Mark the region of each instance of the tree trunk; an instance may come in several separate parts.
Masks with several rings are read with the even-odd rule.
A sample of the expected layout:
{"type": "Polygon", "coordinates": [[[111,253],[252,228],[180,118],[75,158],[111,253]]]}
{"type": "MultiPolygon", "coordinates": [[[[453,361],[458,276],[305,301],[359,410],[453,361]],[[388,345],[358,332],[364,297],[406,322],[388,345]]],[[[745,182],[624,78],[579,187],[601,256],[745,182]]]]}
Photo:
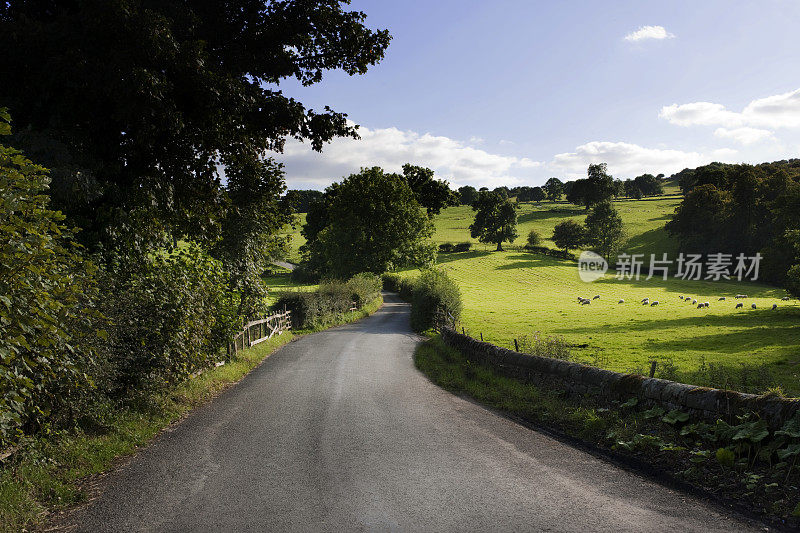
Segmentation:
{"type": "Polygon", "coordinates": [[[497,247],[496,251],[504,251],[502,247],[502,241],[497,243],[497,247]]]}

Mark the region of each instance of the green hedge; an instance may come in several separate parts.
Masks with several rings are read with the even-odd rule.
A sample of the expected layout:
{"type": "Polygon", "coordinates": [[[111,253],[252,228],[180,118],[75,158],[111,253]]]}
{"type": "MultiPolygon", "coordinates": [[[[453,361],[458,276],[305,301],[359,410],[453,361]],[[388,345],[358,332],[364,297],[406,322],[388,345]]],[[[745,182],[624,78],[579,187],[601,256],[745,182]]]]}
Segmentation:
{"type": "Polygon", "coordinates": [[[292,328],[301,329],[322,327],[337,320],[340,316],[349,311],[354,303],[356,308],[361,308],[378,297],[382,286],[381,279],[370,273],[362,273],[354,276],[346,282],[333,280],[322,282],[316,291],[308,292],[291,292],[283,293],[272,307],[276,310],[289,309],[292,313],[292,328]]]}
{"type": "Polygon", "coordinates": [[[451,316],[456,320],[461,316],[462,304],[460,290],[456,283],[443,270],[425,270],[413,283],[413,293],[411,297],[411,324],[413,329],[417,331],[424,331],[436,326],[436,322],[443,316],[451,316]]]}
{"type": "Polygon", "coordinates": [[[573,253],[562,250],[547,248],[549,247],[537,246],[525,245],[524,248],[526,251],[540,254],[562,259],[577,261],[577,256],[573,253]]]}

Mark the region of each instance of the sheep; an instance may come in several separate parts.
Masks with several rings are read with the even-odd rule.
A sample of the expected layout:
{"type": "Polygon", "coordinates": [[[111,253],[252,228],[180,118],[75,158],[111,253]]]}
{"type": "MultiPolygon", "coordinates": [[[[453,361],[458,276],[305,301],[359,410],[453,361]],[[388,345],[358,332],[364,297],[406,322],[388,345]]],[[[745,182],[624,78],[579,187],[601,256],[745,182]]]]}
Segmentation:
{"type": "Polygon", "coordinates": [[[594,300],[599,299],[600,297],[600,295],[596,295],[591,299],[594,300]]]}
{"type": "Polygon", "coordinates": [[[790,297],[786,296],[780,299],[783,301],[789,301],[790,299],[790,297]]]}
{"type": "Polygon", "coordinates": [[[586,299],[581,301],[581,305],[588,305],[592,302],[590,300],[586,299]]]}
{"type": "Polygon", "coordinates": [[[751,303],[751,308],[753,309],[757,309],[757,307],[755,303],[753,303],[752,305],[751,303]]]}
{"type": "Polygon", "coordinates": [[[626,302],[625,301],[624,299],[620,299],[618,302],[618,304],[622,304],[626,302]]]}
{"type": "Polygon", "coordinates": [[[649,298],[645,298],[641,300],[641,303],[644,304],[648,304],[649,302],[649,298]]]}
{"type": "Polygon", "coordinates": [[[697,304],[697,300],[696,299],[692,299],[692,305],[693,305],[697,304]]]}
{"type": "Polygon", "coordinates": [[[684,300],[684,297],[681,295],[680,295],[677,297],[681,300],[684,300]]]}
{"type": "Polygon", "coordinates": [[[654,301],[649,305],[653,306],[657,306],[659,303],[658,301],[654,301]]]}
{"type": "Polygon", "coordinates": [[[726,297],[722,297],[718,298],[718,301],[725,301],[726,299],[726,297]]]}
{"type": "Polygon", "coordinates": [[[705,307],[703,303],[699,303],[698,305],[697,303],[697,309],[700,309],[705,307]]]}
{"type": "Polygon", "coordinates": [[[737,294],[735,297],[737,299],[746,298],[749,297],[745,294],[737,294]]]}
{"type": "Polygon", "coordinates": [[[773,304],[772,306],[772,310],[776,310],[778,306],[777,304],[773,304]]]}
{"type": "Polygon", "coordinates": [[[735,307],[735,309],[743,308],[743,303],[737,303],[735,307]]]}
{"type": "Polygon", "coordinates": [[[704,302],[703,304],[705,308],[708,308],[709,306],[709,302],[704,302]]]}

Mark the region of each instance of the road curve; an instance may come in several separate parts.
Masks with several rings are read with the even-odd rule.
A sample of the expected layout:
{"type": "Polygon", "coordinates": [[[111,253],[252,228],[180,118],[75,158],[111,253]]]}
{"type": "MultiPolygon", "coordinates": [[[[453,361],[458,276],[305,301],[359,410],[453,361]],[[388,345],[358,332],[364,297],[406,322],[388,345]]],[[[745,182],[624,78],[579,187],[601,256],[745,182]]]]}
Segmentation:
{"type": "Polygon", "coordinates": [[[736,531],[760,529],[687,495],[675,492],[508,420],[436,387],[414,368],[411,355],[419,339],[410,331],[407,305],[388,295],[386,304],[372,316],[357,323],[306,336],[280,349],[237,385],[166,432],[119,471],[109,476],[97,501],[70,516],[69,522],[79,531],[439,531],[736,531]]]}

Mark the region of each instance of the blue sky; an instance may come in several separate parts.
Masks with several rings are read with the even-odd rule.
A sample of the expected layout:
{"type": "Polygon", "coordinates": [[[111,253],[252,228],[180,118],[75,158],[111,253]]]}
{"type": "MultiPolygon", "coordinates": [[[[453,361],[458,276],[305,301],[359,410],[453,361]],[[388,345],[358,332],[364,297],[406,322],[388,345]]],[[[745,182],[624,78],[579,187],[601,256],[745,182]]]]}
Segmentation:
{"type": "Polygon", "coordinates": [[[800,21],[800,2],[790,0],[659,2],[563,2],[442,0],[374,1],[353,1],[351,8],[366,12],[368,27],[389,29],[393,37],[384,60],[362,77],[330,72],[321,84],[305,88],[291,81],[281,85],[285,93],[316,109],[329,105],[363,127],[361,141],[337,140],[316,155],[306,144],[288,143],[285,153],[276,157],[286,164],[288,186],[295,188],[321,188],[364,166],[378,165],[396,171],[405,161],[429,167],[456,186],[539,185],[552,176],[569,179],[583,175],[589,163],[606,161],[613,176],[625,179],[645,172],[666,174],[716,160],[753,163],[800,156],[800,40],[796,24],[800,21]]]}

